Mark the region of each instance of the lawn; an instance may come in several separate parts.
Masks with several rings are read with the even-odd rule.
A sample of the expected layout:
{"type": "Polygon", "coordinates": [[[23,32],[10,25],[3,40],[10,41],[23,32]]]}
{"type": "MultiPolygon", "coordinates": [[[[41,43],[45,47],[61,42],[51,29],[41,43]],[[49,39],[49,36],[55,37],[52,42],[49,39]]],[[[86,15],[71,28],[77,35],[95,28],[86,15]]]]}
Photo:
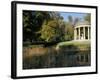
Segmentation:
{"type": "Polygon", "coordinates": [[[61,42],[57,44],[56,49],[67,47],[65,48],[71,48],[75,47],[81,49],[79,48],[83,49],[81,48],[86,49],[87,49],[91,47],[90,42],[91,44],[91,42],[87,40],[85,41],[76,41],[72,40],[74,41],[69,41],[61,42]]]}

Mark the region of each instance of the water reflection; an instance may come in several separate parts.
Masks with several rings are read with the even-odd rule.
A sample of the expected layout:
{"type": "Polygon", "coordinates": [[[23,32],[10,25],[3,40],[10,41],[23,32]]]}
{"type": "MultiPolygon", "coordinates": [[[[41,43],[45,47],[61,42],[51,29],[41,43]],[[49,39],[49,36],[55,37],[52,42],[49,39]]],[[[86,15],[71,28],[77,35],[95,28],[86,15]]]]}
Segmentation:
{"type": "Polygon", "coordinates": [[[90,55],[91,57],[90,52],[91,54],[90,50],[71,50],[63,48],[59,49],[61,50],[56,50],[55,47],[39,47],[31,48],[25,47],[27,48],[23,48],[23,69],[34,69],[43,68],[47,68],[62,67],[70,67],[85,66],[90,66],[91,60],[90,55]]]}

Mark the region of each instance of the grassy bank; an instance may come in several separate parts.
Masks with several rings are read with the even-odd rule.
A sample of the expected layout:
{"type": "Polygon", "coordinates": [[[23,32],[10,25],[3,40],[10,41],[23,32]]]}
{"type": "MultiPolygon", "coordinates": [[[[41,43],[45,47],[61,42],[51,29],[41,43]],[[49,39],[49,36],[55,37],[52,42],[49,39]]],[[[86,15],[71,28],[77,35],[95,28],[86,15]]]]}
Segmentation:
{"type": "Polygon", "coordinates": [[[64,48],[73,49],[90,49],[91,46],[90,41],[65,41],[67,42],[62,42],[57,44],[56,49],[64,48]]]}

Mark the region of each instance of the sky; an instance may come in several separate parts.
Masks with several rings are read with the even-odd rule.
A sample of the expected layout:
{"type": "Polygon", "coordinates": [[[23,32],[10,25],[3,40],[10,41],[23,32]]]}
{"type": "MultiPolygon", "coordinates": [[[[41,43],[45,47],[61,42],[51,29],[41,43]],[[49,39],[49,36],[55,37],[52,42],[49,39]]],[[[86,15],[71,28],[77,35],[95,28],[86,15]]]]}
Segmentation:
{"type": "Polygon", "coordinates": [[[83,20],[83,17],[87,14],[85,13],[81,13],[69,12],[60,12],[60,14],[64,19],[64,21],[68,21],[68,16],[72,16],[74,18],[72,19],[78,18],[82,20],[83,20]]]}

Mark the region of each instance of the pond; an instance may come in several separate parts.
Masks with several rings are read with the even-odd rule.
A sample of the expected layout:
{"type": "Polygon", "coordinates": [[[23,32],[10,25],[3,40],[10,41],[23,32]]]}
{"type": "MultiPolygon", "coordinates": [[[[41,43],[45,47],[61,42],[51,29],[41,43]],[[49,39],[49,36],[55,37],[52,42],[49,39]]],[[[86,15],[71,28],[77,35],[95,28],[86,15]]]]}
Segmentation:
{"type": "Polygon", "coordinates": [[[91,53],[89,49],[87,50],[72,50],[71,48],[71,50],[67,48],[61,48],[58,50],[56,50],[55,46],[43,47],[44,46],[39,46],[37,47],[24,47],[23,50],[23,69],[33,69],[46,68],[50,68],[65,67],[71,67],[86,66],[90,66],[91,64],[90,65],[91,61],[91,57],[90,53],[91,53]]]}

